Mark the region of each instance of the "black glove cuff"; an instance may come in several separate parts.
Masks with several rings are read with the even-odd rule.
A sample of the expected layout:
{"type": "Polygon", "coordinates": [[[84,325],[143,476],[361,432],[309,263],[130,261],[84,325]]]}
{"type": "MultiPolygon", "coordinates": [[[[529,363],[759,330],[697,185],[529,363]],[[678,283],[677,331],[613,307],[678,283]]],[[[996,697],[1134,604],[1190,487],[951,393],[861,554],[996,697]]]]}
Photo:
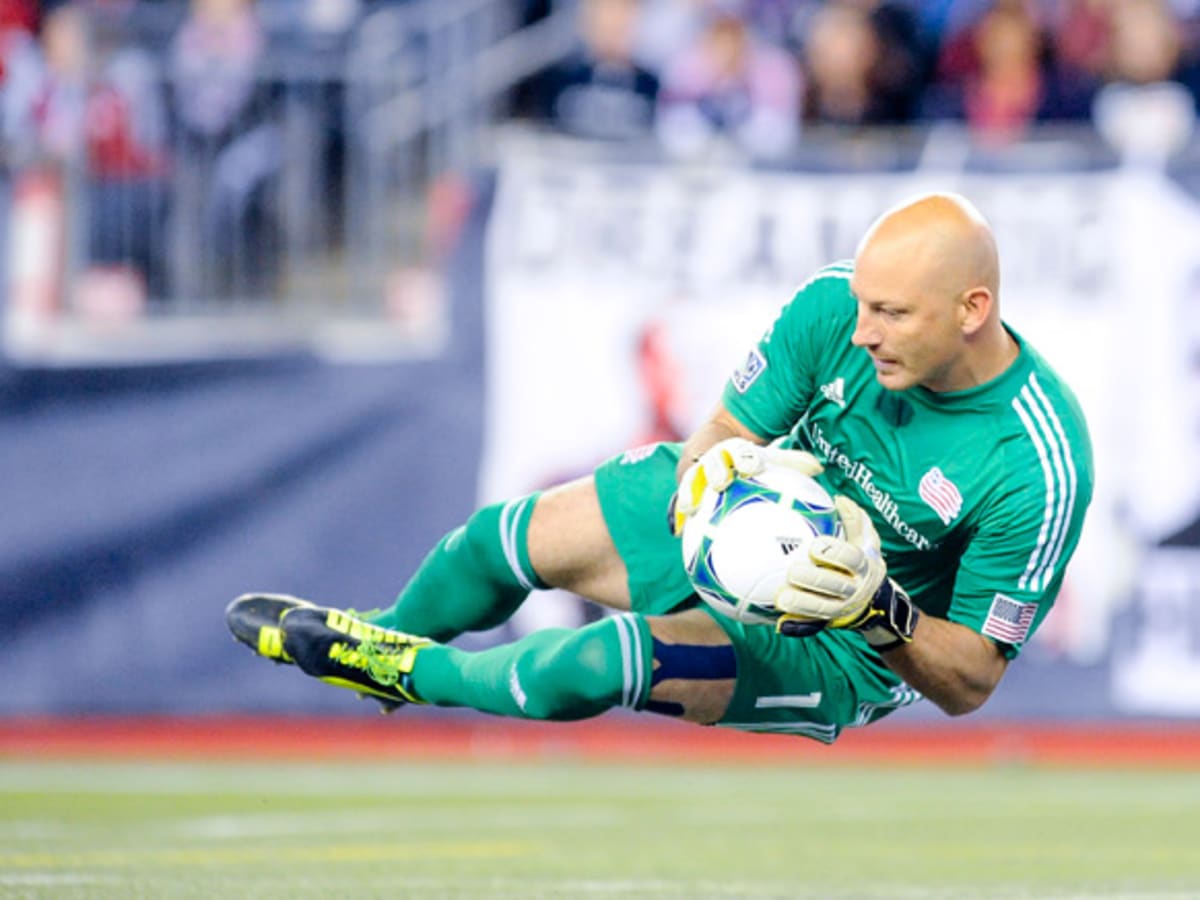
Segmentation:
{"type": "Polygon", "coordinates": [[[869,615],[857,630],[863,633],[869,644],[878,652],[885,652],[910,643],[920,614],[917,608],[903,589],[889,578],[885,578],[873,600],[869,615]]]}
{"type": "Polygon", "coordinates": [[[784,615],[776,623],[776,631],[781,635],[789,637],[807,637],[826,629],[827,621],[807,619],[784,615]]]}

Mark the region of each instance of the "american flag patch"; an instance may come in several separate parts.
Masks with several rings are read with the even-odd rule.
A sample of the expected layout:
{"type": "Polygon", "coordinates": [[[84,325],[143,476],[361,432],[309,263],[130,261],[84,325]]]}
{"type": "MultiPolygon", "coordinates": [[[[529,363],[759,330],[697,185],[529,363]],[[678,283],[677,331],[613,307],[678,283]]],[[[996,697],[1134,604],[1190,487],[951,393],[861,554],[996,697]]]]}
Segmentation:
{"type": "Polygon", "coordinates": [[[766,361],[758,349],[752,349],[742,364],[731,376],[732,385],[738,393],[744,393],[757,378],[766,369],[766,361]]]}
{"type": "Polygon", "coordinates": [[[983,634],[1009,644],[1019,644],[1026,640],[1037,610],[1037,604],[1032,602],[1025,603],[1017,601],[1001,593],[996,593],[994,599],[982,629],[983,634]]]}
{"type": "Polygon", "coordinates": [[[936,465],[926,472],[919,482],[918,491],[920,497],[936,512],[943,523],[948,525],[961,511],[963,499],[958,489],[936,465]]]}

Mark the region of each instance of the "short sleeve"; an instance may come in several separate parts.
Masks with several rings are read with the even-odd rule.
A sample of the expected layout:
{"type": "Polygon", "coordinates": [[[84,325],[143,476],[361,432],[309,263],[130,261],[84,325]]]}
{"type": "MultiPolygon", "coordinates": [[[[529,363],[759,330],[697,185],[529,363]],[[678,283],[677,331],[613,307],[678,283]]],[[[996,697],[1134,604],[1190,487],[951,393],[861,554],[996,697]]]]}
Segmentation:
{"type": "Polygon", "coordinates": [[[830,348],[845,342],[847,326],[852,327],[855,307],[848,288],[853,266],[847,262],[824,267],[800,288],[730,378],[722,395],[723,404],[740,421],[761,437],[771,439],[788,433],[807,411],[817,384],[821,365],[827,362],[830,348]]]}
{"type": "Polygon", "coordinates": [[[1038,465],[1021,470],[1020,480],[1009,480],[1008,489],[984,513],[961,558],[948,618],[964,625],[997,642],[1008,659],[1015,658],[1049,613],[1062,585],[1065,569],[1077,546],[1091,492],[1090,481],[1042,478],[1043,470],[1038,465]]]}

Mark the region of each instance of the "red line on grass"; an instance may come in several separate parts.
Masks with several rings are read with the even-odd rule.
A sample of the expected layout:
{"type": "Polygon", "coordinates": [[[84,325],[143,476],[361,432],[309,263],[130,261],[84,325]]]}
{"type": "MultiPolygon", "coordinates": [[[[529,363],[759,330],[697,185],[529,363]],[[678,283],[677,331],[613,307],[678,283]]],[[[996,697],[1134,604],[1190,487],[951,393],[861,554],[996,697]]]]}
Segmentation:
{"type": "Polygon", "coordinates": [[[885,723],[860,730],[848,730],[832,748],[793,736],[755,735],[664,720],[617,716],[570,724],[526,722],[475,717],[426,717],[398,715],[390,718],[221,716],[217,717],[20,717],[0,719],[0,758],[316,759],[527,760],[570,758],[592,761],[822,763],[886,762],[893,765],[954,765],[1007,764],[1200,768],[1200,724],[1151,723],[1058,724],[945,722],[893,725],[885,723]]]}

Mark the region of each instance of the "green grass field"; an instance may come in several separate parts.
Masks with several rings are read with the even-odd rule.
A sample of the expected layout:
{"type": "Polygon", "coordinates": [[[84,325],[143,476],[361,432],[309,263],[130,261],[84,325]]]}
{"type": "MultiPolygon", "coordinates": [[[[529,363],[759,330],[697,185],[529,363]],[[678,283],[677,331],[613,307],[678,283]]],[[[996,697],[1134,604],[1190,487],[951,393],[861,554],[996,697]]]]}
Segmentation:
{"type": "Polygon", "coordinates": [[[596,766],[552,760],[544,763],[415,765],[0,762],[0,897],[502,897],[822,897],[906,898],[1027,897],[1200,897],[1200,772],[1072,771],[1031,768],[957,768],[945,773],[905,765],[890,773],[848,766],[596,766]]]}

